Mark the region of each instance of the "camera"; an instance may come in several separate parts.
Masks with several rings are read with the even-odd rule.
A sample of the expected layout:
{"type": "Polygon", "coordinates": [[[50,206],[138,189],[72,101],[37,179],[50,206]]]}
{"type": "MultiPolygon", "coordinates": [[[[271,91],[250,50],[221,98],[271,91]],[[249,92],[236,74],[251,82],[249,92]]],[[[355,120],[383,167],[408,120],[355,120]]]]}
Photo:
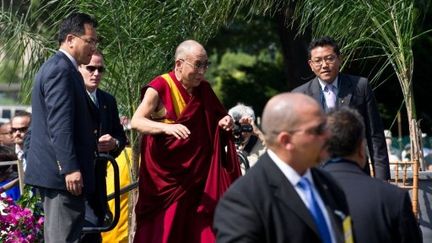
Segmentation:
{"type": "Polygon", "coordinates": [[[249,124],[240,124],[239,121],[235,121],[233,130],[233,134],[235,139],[235,143],[237,144],[241,144],[244,140],[244,138],[242,135],[243,132],[252,133],[253,131],[253,126],[249,124]]]}

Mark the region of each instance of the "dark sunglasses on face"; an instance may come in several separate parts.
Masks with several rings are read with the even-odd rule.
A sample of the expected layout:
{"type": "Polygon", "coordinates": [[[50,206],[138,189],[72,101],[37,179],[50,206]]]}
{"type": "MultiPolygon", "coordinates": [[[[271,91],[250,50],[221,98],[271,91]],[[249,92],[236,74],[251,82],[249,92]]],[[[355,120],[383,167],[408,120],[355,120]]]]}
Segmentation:
{"type": "MultiPolygon", "coordinates": [[[[314,127],[304,130],[303,131],[308,134],[318,136],[323,135],[327,129],[327,125],[326,122],[323,122],[318,125],[314,127]]],[[[290,131],[292,134],[303,130],[299,129],[298,130],[294,130],[290,131]]]]}
{"type": "Polygon", "coordinates": [[[28,127],[21,127],[19,128],[11,128],[11,134],[12,134],[18,131],[21,133],[25,133],[27,131],[28,127]]]}
{"type": "MultiPolygon", "coordinates": [[[[305,133],[310,135],[319,136],[323,135],[326,131],[327,130],[327,126],[326,122],[323,122],[318,125],[314,127],[307,129],[296,129],[288,131],[287,132],[291,134],[292,134],[303,131],[305,133]]],[[[272,133],[277,134],[281,133],[278,131],[272,131],[272,133]]]]}
{"type": "Polygon", "coordinates": [[[101,73],[105,72],[105,68],[102,66],[93,66],[90,65],[86,66],[87,71],[91,73],[94,73],[96,69],[97,70],[98,70],[99,73],[101,73]]]}
{"type": "Polygon", "coordinates": [[[316,136],[324,134],[327,129],[327,125],[326,122],[324,122],[322,123],[317,126],[307,130],[307,134],[308,133],[312,135],[318,135],[316,136]]]}

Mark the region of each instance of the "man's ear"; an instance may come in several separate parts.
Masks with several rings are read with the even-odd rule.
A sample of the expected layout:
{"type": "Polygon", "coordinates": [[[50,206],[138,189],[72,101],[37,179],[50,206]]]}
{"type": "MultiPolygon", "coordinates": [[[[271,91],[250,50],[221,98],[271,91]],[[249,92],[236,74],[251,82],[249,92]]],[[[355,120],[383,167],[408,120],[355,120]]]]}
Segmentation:
{"type": "Polygon", "coordinates": [[[66,41],[64,42],[68,43],[66,44],[70,46],[72,44],[73,40],[73,39],[76,37],[71,34],[68,34],[66,37],[66,41]]]}
{"type": "Polygon", "coordinates": [[[181,70],[182,65],[182,61],[179,59],[178,58],[175,62],[175,69],[179,71],[181,70]]]}
{"type": "Polygon", "coordinates": [[[279,144],[281,144],[285,149],[290,150],[292,149],[292,137],[288,132],[282,131],[284,132],[280,132],[277,138],[279,144]]]}
{"type": "Polygon", "coordinates": [[[309,66],[312,71],[314,71],[313,65],[311,60],[309,58],[308,62],[309,66]]]}

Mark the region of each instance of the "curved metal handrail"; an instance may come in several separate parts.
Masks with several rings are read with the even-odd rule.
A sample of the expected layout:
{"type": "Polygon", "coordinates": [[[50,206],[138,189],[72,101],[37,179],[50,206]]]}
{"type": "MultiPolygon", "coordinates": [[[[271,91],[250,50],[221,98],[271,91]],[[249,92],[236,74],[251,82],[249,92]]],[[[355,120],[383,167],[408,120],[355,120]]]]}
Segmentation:
{"type": "Polygon", "coordinates": [[[110,224],[101,226],[89,227],[84,227],[82,231],[82,233],[96,233],[109,231],[113,229],[117,224],[119,220],[120,216],[120,188],[119,169],[118,165],[116,161],[111,155],[107,154],[99,154],[99,156],[95,158],[95,163],[98,163],[98,161],[109,161],[112,165],[112,167],[114,171],[114,194],[113,196],[115,201],[114,204],[114,216],[111,221],[110,224]]]}

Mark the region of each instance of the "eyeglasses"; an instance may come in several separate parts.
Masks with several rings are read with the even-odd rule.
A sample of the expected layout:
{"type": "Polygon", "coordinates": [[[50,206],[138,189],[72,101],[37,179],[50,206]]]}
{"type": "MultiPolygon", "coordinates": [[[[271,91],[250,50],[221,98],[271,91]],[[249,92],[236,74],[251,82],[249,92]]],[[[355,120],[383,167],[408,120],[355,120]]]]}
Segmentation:
{"type": "Polygon", "coordinates": [[[313,65],[318,67],[322,65],[324,61],[328,64],[332,64],[336,62],[337,56],[335,55],[329,55],[322,58],[318,58],[312,59],[309,60],[311,61],[313,65]]]}
{"type": "Polygon", "coordinates": [[[74,34],[71,34],[74,36],[82,40],[88,44],[90,45],[97,46],[98,42],[98,40],[92,39],[88,40],[90,39],[86,39],[74,34]]]}
{"type": "Polygon", "coordinates": [[[207,62],[200,63],[202,62],[198,62],[194,64],[193,64],[183,59],[178,59],[186,63],[192,67],[197,70],[203,69],[204,70],[208,69],[208,68],[211,63],[212,62],[205,61],[207,62]]]}
{"type": "Polygon", "coordinates": [[[18,131],[21,133],[25,133],[28,129],[28,127],[13,128],[12,126],[11,131],[10,133],[13,134],[17,132],[18,131]]]}
{"type": "Polygon", "coordinates": [[[94,70],[98,70],[98,73],[102,73],[105,72],[105,67],[101,66],[93,66],[89,65],[85,67],[88,72],[93,73],[96,71],[94,70]]]}
{"type": "Polygon", "coordinates": [[[298,129],[289,131],[289,133],[293,134],[297,132],[303,131],[308,134],[312,135],[317,136],[323,135],[326,131],[327,130],[327,126],[326,122],[323,122],[318,125],[314,127],[304,130],[298,129]]]}

